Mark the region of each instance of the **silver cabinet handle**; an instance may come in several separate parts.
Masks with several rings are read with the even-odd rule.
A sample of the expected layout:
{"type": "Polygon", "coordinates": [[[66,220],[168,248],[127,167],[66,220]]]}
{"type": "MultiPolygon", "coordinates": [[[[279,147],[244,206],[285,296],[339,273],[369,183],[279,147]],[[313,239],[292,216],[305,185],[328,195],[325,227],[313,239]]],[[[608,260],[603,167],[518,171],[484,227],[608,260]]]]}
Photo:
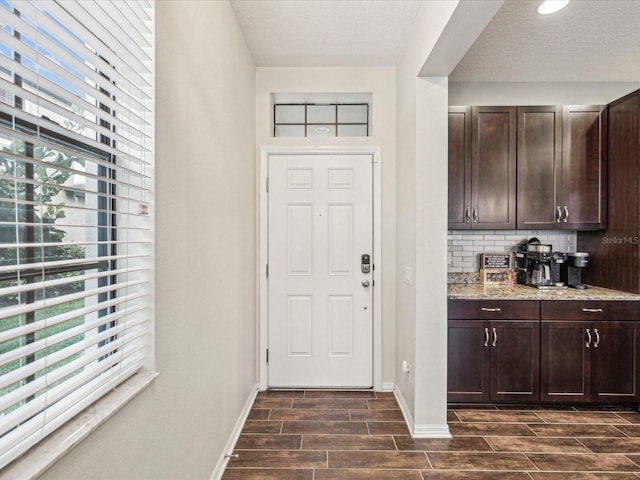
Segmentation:
{"type": "Polygon", "coordinates": [[[598,313],[603,312],[603,309],[601,308],[582,308],[583,313],[584,312],[591,313],[598,313]]]}
{"type": "Polygon", "coordinates": [[[493,329],[492,327],[493,335],[493,339],[492,346],[495,347],[497,342],[497,332],[495,326],[493,329]]]}
{"type": "Polygon", "coordinates": [[[567,206],[564,206],[564,217],[563,221],[566,223],[567,221],[568,223],[569,213],[567,206]]]}
{"type": "Polygon", "coordinates": [[[590,329],[586,329],[587,338],[588,338],[586,343],[586,347],[589,348],[592,340],[592,338],[591,334],[590,329]]]}
{"type": "Polygon", "coordinates": [[[501,308],[493,308],[481,307],[481,311],[490,312],[500,312],[501,310],[501,308]]]}
{"type": "Polygon", "coordinates": [[[562,213],[561,211],[561,207],[559,206],[557,206],[557,209],[556,222],[559,223],[561,222],[562,213]]]}
{"type": "Polygon", "coordinates": [[[593,346],[595,347],[593,348],[597,348],[599,344],[600,340],[600,336],[598,331],[599,330],[594,328],[594,332],[596,337],[596,340],[593,346]]]}
{"type": "Polygon", "coordinates": [[[474,206],[472,216],[474,224],[475,222],[476,224],[478,220],[478,216],[477,207],[475,207],[474,206]]]}
{"type": "Polygon", "coordinates": [[[470,208],[467,206],[466,205],[465,212],[465,223],[470,223],[470,208]]]}
{"type": "Polygon", "coordinates": [[[489,332],[487,327],[485,327],[484,331],[485,335],[485,339],[484,346],[487,347],[489,342],[489,332]]]}

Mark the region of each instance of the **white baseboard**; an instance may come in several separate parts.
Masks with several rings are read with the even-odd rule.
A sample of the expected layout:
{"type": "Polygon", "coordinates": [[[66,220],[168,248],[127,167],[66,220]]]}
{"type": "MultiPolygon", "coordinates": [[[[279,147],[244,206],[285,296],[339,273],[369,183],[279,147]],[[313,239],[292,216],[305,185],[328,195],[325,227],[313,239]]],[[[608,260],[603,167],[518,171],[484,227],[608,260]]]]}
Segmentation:
{"type": "Polygon", "coordinates": [[[408,428],[411,433],[413,432],[415,423],[408,406],[400,390],[395,385],[394,390],[394,394],[402,413],[408,428]]]}
{"type": "Polygon", "coordinates": [[[252,390],[231,433],[223,451],[218,461],[210,478],[210,480],[221,480],[228,462],[227,454],[232,454],[236,444],[256,398],[260,387],[256,384],[252,390]]]}
{"type": "Polygon", "coordinates": [[[412,438],[443,438],[447,439],[452,437],[447,423],[441,424],[416,424],[404,398],[400,390],[396,387],[394,391],[395,396],[409,430],[411,432],[412,438]]]}
{"type": "Polygon", "coordinates": [[[395,389],[395,383],[393,382],[383,382],[381,387],[381,391],[384,392],[393,392],[395,389]]]}
{"type": "Polygon", "coordinates": [[[440,424],[415,424],[413,432],[412,437],[417,439],[422,438],[441,438],[448,439],[452,438],[449,429],[448,424],[445,423],[444,425],[440,424]]]}

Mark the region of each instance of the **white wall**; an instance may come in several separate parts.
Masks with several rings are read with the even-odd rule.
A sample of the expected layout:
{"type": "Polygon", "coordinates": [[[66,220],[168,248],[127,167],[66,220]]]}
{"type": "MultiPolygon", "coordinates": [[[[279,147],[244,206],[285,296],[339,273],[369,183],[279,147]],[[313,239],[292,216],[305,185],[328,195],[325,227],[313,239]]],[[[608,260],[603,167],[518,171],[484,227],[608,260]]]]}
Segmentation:
{"type": "Polygon", "coordinates": [[[382,285],[382,380],[383,386],[390,386],[394,383],[395,341],[395,270],[396,154],[395,67],[338,67],[328,68],[301,67],[297,68],[257,68],[256,79],[256,148],[267,146],[381,146],[382,180],[382,285]],[[367,92],[372,93],[371,128],[369,137],[275,138],[271,136],[271,93],[319,93],[324,92],[367,92]]]}
{"type": "Polygon", "coordinates": [[[155,383],[44,474],[44,479],[173,479],[209,479],[244,404],[256,386],[255,229],[255,67],[228,2],[176,1],[156,1],[157,62],[156,221],[157,244],[156,251],[156,365],[160,375],[155,383]]]}
{"type": "MultiPolygon", "coordinates": [[[[435,306],[433,321],[438,322],[446,327],[446,291],[443,296],[437,285],[441,282],[446,290],[446,263],[441,271],[419,271],[419,263],[426,264],[430,255],[439,255],[440,248],[429,250],[430,245],[422,245],[418,243],[429,221],[440,217],[439,209],[446,211],[446,173],[447,169],[446,150],[446,133],[433,147],[437,152],[444,145],[444,158],[428,158],[437,167],[433,175],[429,175],[418,163],[427,160],[421,157],[424,136],[431,138],[431,132],[417,130],[418,116],[424,120],[433,112],[423,110],[429,107],[428,94],[420,100],[418,90],[423,88],[417,77],[425,62],[456,7],[458,2],[426,2],[419,13],[407,48],[402,57],[397,69],[398,98],[397,115],[398,170],[397,207],[397,334],[396,387],[407,408],[410,423],[418,423],[419,404],[428,406],[435,412],[439,422],[446,426],[446,345],[436,344],[432,350],[430,342],[424,345],[421,338],[423,318],[419,318],[419,313],[430,304],[435,306]],[[422,217],[424,210],[418,201],[428,197],[430,192],[437,192],[433,198],[440,201],[431,205],[432,210],[422,217]],[[408,361],[413,367],[410,373],[402,373],[400,369],[403,361],[408,361]],[[423,384],[429,384],[434,394],[422,398],[423,384]],[[412,283],[406,282],[403,277],[407,269],[411,271],[412,283]],[[444,371],[445,384],[441,382],[442,373],[437,373],[432,378],[433,368],[444,371]],[[432,294],[429,290],[428,283],[436,288],[432,294]],[[441,399],[444,386],[445,404],[441,399]],[[422,307],[417,308],[418,299],[422,307]],[[426,249],[419,253],[420,248],[426,249]]],[[[446,228],[440,232],[436,221],[431,232],[434,239],[441,236],[445,244],[446,228]]],[[[445,102],[443,126],[446,130],[446,101],[445,102]]],[[[443,93],[446,99],[446,85],[443,93]]]]}
{"type": "Polygon", "coordinates": [[[424,3],[418,15],[408,45],[397,68],[398,101],[397,114],[398,173],[397,202],[397,337],[396,386],[415,436],[447,436],[449,431],[446,422],[447,316],[446,307],[447,257],[447,221],[446,216],[447,194],[447,131],[448,75],[503,3],[499,0],[484,1],[461,0],[457,1],[430,1],[424,3]],[[400,371],[404,359],[414,367],[409,374],[400,371]],[[404,273],[408,269],[413,282],[405,282],[404,273]]]}

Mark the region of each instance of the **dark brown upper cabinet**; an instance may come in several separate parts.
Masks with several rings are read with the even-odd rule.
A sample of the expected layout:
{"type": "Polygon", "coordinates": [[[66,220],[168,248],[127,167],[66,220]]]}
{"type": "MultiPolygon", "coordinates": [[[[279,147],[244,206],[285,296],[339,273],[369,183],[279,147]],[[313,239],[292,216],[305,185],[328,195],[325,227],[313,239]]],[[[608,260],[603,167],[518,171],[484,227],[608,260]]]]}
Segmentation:
{"type": "Polygon", "coordinates": [[[561,199],[562,149],[562,108],[557,106],[538,106],[534,107],[518,107],[517,168],[517,229],[554,229],[561,228],[562,209],[560,205],[561,199]]]}
{"type": "Polygon", "coordinates": [[[561,203],[559,203],[562,213],[561,222],[564,228],[574,230],[598,230],[606,228],[607,222],[607,114],[606,106],[564,106],[562,114],[563,133],[562,150],[561,203]]]}
{"type": "Polygon", "coordinates": [[[600,106],[543,106],[543,107],[518,107],[518,148],[517,163],[518,173],[517,182],[518,196],[517,227],[521,229],[545,229],[596,230],[606,228],[606,110],[600,106]]]}
{"type": "Polygon", "coordinates": [[[516,107],[487,107],[457,108],[451,107],[449,115],[449,229],[515,229],[516,222],[516,107]]]}
{"type": "Polygon", "coordinates": [[[448,118],[448,219],[449,229],[471,229],[471,107],[450,107],[448,118]]]}

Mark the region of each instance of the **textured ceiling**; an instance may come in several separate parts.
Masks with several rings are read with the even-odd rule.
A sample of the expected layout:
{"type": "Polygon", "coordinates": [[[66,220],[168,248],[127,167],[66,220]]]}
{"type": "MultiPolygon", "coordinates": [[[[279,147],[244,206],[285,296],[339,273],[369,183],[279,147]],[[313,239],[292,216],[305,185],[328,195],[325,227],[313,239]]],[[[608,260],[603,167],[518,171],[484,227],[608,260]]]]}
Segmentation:
{"type": "MultiPolygon", "coordinates": [[[[507,0],[496,15],[450,75],[451,82],[640,82],[640,0],[572,0],[564,10],[543,17],[536,12],[541,0],[507,0]]],[[[422,3],[417,0],[230,0],[257,66],[377,66],[396,65],[406,45],[407,37],[422,3]]]]}
{"type": "Polygon", "coordinates": [[[562,11],[546,16],[540,16],[536,10],[541,0],[507,0],[490,23],[450,75],[450,81],[467,82],[583,82],[640,82],[640,0],[573,0],[562,11]]]}
{"type": "Polygon", "coordinates": [[[395,66],[405,46],[407,36],[422,2],[415,0],[231,0],[231,4],[257,66],[395,66]]]}

